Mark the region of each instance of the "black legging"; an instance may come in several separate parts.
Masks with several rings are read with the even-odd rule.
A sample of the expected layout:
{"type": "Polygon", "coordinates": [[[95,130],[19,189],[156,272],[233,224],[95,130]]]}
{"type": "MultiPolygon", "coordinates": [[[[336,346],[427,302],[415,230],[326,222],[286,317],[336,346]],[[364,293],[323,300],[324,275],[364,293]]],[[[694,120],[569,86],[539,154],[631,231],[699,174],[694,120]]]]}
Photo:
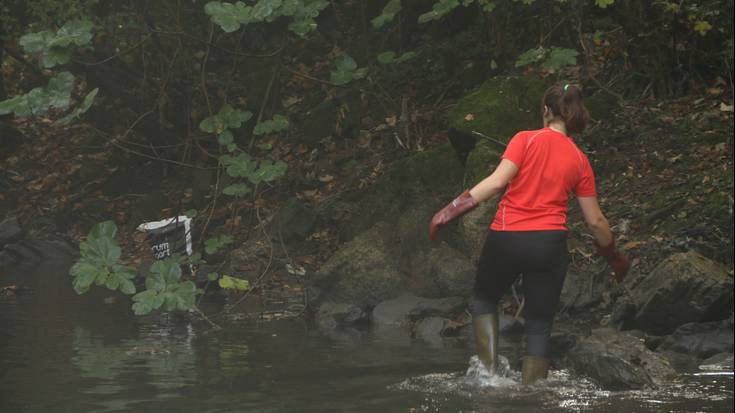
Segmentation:
{"type": "Polygon", "coordinates": [[[560,296],[567,269],[568,255],[566,243],[567,232],[559,230],[537,231],[491,231],[487,236],[479,262],[474,291],[473,316],[497,312],[497,305],[502,296],[512,286],[518,275],[523,274],[523,289],[525,297],[524,315],[526,320],[527,346],[527,354],[540,357],[548,357],[550,353],[550,337],[553,318],[559,303],[560,296]]]}

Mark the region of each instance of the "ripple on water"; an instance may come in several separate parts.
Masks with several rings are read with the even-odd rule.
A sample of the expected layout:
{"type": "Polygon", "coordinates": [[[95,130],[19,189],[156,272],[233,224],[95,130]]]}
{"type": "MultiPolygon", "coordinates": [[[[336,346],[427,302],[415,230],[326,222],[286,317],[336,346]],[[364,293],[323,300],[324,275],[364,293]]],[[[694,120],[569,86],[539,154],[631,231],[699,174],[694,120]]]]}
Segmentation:
{"type": "MultiPolygon", "coordinates": [[[[542,380],[533,386],[521,386],[521,373],[511,369],[506,358],[500,357],[500,375],[491,375],[477,357],[473,355],[466,372],[436,373],[409,378],[388,388],[394,391],[409,391],[427,394],[427,400],[436,400],[437,396],[471,399],[478,408],[478,412],[491,412],[512,411],[519,408],[537,411],[611,412],[630,411],[654,412],[663,411],[700,411],[731,411],[733,396],[733,380],[731,372],[721,373],[717,376],[686,375],[656,388],[626,391],[605,391],[588,378],[576,376],[567,370],[554,370],[550,372],[548,379],[542,380]]],[[[424,409],[420,411],[441,411],[433,409],[424,409]]]]}

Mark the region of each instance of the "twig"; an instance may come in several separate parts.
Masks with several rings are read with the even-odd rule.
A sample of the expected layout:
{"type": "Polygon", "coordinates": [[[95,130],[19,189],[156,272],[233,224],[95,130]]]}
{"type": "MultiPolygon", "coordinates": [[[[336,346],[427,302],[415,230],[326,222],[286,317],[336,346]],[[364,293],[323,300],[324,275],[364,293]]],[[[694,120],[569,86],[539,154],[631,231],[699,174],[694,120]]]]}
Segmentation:
{"type": "Polygon", "coordinates": [[[202,61],[200,75],[200,79],[202,91],[207,105],[209,115],[211,116],[213,113],[207,89],[206,82],[206,66],[209,56],[211,48],[211,42],[213,38],[214,34],[214,24],[210,22],[210,31],[206,51],[202,61]]]}
{"type": "Polygon", "coordinates": [[[216,330],[220,330],[222,329],[219,325],[215,323],[203,312],[196,306],[195,305],[192,309],[196,314],[200,316],[203,320],[210,324],[210,326],[216,330]]]}
{"type": "Polygon", "coordinates": [[[471,131],[472,134],[478,136],[498,145],[499,145],[504,148],[507,147],[507,144],[501,141],[488,136],[481,133],[477,131],[471,131]]]}
{"type": "Polygon", "coordinates": [[[119,52],[104,59],[96,62],[88,62],[76,60],[74,61],[80,64],[87,66],[94,66],[103,64],[109,61],[129,53],[133,51],[144,44],[144,43],[148,41],[152,34],[148,34],[139,42],[129,48],[119,52]]]}
{"type": "Polygon", "coordinates": [[[278,54],[283,49],[279,49],[275,51],[263,54],[255,54],[238,52],[227,49],[217,45],[211,42],[211,38],[209,41],[198,38],[197,37],[184,32],[176,32],[155,30],[151,30],[152,33],[155,33],[167,35],[183,36],[205,44],[207,46],[232,55],[244,57],[261,58],[267,58],[272,57],[278,54]]]}
{"type": "MultiPolygon", "coordinates": [[[[278,59],[274,68],[272,72],[271,77],[267,86],[264,98],[259,111],[257,120],[256,121],[256,125],[262,121],[264,111],[268,101],[270,100],[270,96],[272,88],[274,82],[280,67],[280,59],[278,59]]],[[[253,132],[251,139],[248,150],[252,151],[255,141],[257,135],[253,132]]]]}
{"type": "Polygon", "coordinates": [[[204,240],[206,232],[215,210],[219,194],[219,189],[221,169],[218,166],[216,174],[214,193],[213,198],[211,205],[211,208],[208,215],[200,235],[200,240],[204,240]]]}

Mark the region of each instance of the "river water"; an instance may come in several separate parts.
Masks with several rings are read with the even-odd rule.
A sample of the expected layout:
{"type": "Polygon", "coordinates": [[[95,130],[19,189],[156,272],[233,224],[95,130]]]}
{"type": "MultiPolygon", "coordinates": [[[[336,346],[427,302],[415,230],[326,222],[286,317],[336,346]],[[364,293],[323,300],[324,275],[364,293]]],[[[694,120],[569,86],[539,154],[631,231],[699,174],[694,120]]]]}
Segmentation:
{"type": "MultiPolygon", "coordinates": [[[[657,390],[606,393],[587,380],[556,370],[546,383],[529,389],[518,385],[516,371],[508,379],[490,381],[467,373],[472,350],[465,340],[439,340],[431,342],[411,338],[398,329],[367,330],[320,331],[301,320],[262,322],[242,321],[223,326],[222,331],[213,331],[184,317],[162,314],[134,318],[126,298],[111,299],[105,291],[96,291],[78,297],[72,290],[66,272],[73,259],[62,254],[48,257],[38,266],[0,269],[0,287],[13,283],[28,290],[21,294],[0,297],[0,412],[381,412],[733,412],[733,375],[686,374],[657,390]]],[[[501,339],[501,353],[516,358],[521,338],[511,336],[501,339]]]]}

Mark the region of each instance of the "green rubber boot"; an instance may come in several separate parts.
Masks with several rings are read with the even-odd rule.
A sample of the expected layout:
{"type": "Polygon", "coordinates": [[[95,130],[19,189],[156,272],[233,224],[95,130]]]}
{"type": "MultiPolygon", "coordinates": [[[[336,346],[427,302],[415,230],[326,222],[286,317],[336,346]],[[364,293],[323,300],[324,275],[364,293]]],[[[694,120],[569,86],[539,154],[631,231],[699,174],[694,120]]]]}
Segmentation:
{"type": "Polygon", "coordinates": [[[522,366],[522,384],[527,385],[532,385],[538,380],[547,378],[550,363],[549,359],[535,356],[527,356],[523,359],[522,366]]]}
{"type": "Polygon", "coordinates": [[[498,366],[497,355],[499,328],[499,321],[498,314],[485,314],[473,318],[473,326],[477,349],[478,357],[483,363],[491,375],[496,375],[498,366]]]}

